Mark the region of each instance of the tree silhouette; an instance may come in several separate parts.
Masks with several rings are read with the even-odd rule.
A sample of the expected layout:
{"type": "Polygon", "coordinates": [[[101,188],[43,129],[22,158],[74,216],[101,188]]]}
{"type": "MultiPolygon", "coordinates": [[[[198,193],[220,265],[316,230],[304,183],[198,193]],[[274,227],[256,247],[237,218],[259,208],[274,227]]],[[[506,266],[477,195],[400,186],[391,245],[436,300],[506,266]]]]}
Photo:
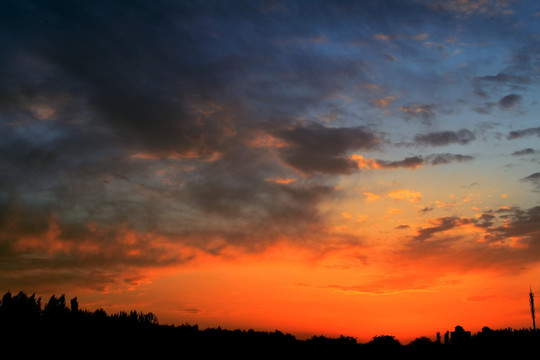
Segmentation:
{"type": "Polygon", "coordinates": [[[25,353],[30,349],[35,349],[35,355],[53,354],[61,351],[103,357],[119,357],[146,356],[155,358],[159,355],[178,354],[178,350],[186,351],[197,351],[200,357],[231,355],[236,356],[244,355],[251,358],[261,356],[281,358],[304,358],[317,357],[340,358],[368,358],[390,356],[397,358],[460,358],[472,355],[485,358],[511,354],[513,358],[535,350],[540,342],[540,331],[529,328],[518,330],[508,328],[497,330],[484,327],[480,333],[472,334],[457,325],[451,339],[443,344],[439,332],[435,341],[423,336],[403,346],[394,336],[386,335],[376,336],[366,344],[358,344],[355,338],[341,335],[336,338],[317,336],[302,341],[289,334],[285,334],[277,330],[270,332],[250,330],[227,330],[220,327],[202,330],[196,325],[183,324],[179,326],[159,324],[156,316],[152,313],[144,313],[133,310],[128,312],[121,311],[110,315],[100,308],[93,311],[80,309],[77,298],[72,298],[68,309],[65,296],[52,295],[42,310],[41,298],[21,292],[15,295],[8,292],[2,296],[0,304],[0,341],[12,348],[24,349],[25,353]],[[467,341],[455,341],[461,337],[467,341]]]}
{"type": "Polygon", "coordinates": [[[79,311],[79,307],[77,299],[77,297],[75,297],[70,300],[70,307],[72,312],[75,313],[79,311]]]}

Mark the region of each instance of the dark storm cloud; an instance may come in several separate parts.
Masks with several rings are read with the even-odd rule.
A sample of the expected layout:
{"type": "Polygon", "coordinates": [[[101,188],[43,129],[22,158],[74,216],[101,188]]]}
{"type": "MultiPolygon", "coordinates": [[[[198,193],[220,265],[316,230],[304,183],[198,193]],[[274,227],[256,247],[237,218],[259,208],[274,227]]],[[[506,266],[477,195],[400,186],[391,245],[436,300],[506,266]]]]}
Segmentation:
{"type": "Polygon", "coordinates": [[[348,174],[358,169],[357,163],[345,157],[347,153],[356,150],[364,150],[373,149],[379,145],[380,139],[371,131],[363,127],[347,128],[331,128],[316,124],[305,125],[299,125],[286,129],[277,131],[273,134],[287,143],[280,151],[280,156],[285,163],[306,174],[318,173],[335,174],[348,174]]]}
{"type": "Polygon", "coordinates": [[[507,136],[508,140],[516,139],[528,136],[532,136],[537,135],[535,136],[540,137],[540,127],[536,127],[538,128],[530,128],[519,130],[515,130],[510,132],[507,136]]]}
{"type": "Polygon", "coordinates": [[[417,134],[414,138],[415,143],[420,145],[443,146],[452,144],[456,144],[465,145],[472,141],[476,139],[475,135],[469,130],[465,129],[462,129],[457,131],[449,131],[433,132],[425,134],[417,134]]]}
{"type": "Polygon", "coordinates": [[[498,102],[500,108],[504,110],[508,110],[512,109],[522,101],[522,97],[520,95],[516,94],[510,94],[501,98],[498,102]]]}

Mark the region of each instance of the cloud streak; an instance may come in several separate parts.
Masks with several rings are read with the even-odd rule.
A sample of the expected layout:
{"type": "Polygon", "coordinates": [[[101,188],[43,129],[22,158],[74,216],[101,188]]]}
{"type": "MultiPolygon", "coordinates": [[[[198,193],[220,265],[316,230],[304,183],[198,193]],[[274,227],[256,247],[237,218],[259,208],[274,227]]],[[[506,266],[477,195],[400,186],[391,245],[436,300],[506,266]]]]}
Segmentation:
{"type": "Polygon", "coordinates": [[[448,131],[432,132],[424,134],[417,134],[414,138],[415,143],[419,145],[438,146],[444,146],[452,144],[456,144],[465,145],[471,142],[477,138],[470,130],[466,129],[461,129],[457,131],[448,131]]]}
{"type": "Polygon", "coordinates": [[[440,154],[432,154],[425,157],[417,156],[408,157],[401,160],[390,161],[386,160],[381,160],[363,157],[363,155],[353,154],[350,159],[356,161],[359,169],[396,169],[401,168],[416,169],[422,166],[430,165],[433,166],[447,164],[454,162],[465,162],[474,160],[474,157],[469,155],[444,153],[440,154]]]}
{"type": "Polygon", "coordinates": [[[540,127],[535,127],[537,128],[528,128],[520,130],[516,130],[509,132],[508,136],[506,137],[510,140],[517,139],[529,136],[535,136],[540,137],[540,127]]]}

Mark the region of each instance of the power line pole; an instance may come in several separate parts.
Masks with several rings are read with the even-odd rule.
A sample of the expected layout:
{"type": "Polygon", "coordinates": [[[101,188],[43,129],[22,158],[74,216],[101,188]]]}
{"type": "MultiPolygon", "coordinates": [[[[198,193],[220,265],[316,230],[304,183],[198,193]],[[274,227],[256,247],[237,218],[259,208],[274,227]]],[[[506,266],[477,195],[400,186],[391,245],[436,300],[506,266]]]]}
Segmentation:
{"type": "Polygon", "coordinates": [[[529,300],[531,311],[533,326],[533,330],[536,330],[535,320],[535,316],[534,299],[534,295],[532,292],[532,287],[530,287],[529,300]]]}

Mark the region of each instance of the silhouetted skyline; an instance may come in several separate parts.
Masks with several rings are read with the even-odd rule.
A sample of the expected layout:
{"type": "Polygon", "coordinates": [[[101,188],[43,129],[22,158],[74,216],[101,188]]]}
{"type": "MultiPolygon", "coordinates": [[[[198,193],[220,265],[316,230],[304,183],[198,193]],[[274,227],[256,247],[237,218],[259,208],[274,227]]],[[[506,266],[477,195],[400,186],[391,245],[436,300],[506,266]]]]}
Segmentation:
{"type": "Polygon", "coordinates": [[[4,342],[12,347],[32,344],[27,354],[38,355],[59,354],[86,349],[88,355],[112,356],[143,355],[159,356],[190,352],[199,356],[211,355],[266,356],[278,356],[283,359],[301,356],[358,356],[391,354],[398,356],[433,356],[440,357],[512,355],[526,354],[536,348],[540,339],[540,332],[530,329],[509,329],[493,330],[485,326],[480,333],[474,334],[458,325],[450,334],[446,333],[444,343],[439,337],[434,341],[427,337],[420,337],[407,344],[403,344],[392,335],[376,335],[367,343],[358,343],[355,338],[341,335],[336,338],[315,335],[305,340],[299,340],[290,334],[285,334],[278,330],[267,332],[250,330],[211,328],[201,330],[197,325],[183,324],[179,326],[159,324],[154,314],[135,311],[107,314],[102,308],[92,311],[80,309],[76,297],[71,299],[68,308],[65,295],[52,295],[42,308],[41,298],[21,292],[14,294],[8,293],[3,294],[0,304],[0,332],[4,342]]]}

